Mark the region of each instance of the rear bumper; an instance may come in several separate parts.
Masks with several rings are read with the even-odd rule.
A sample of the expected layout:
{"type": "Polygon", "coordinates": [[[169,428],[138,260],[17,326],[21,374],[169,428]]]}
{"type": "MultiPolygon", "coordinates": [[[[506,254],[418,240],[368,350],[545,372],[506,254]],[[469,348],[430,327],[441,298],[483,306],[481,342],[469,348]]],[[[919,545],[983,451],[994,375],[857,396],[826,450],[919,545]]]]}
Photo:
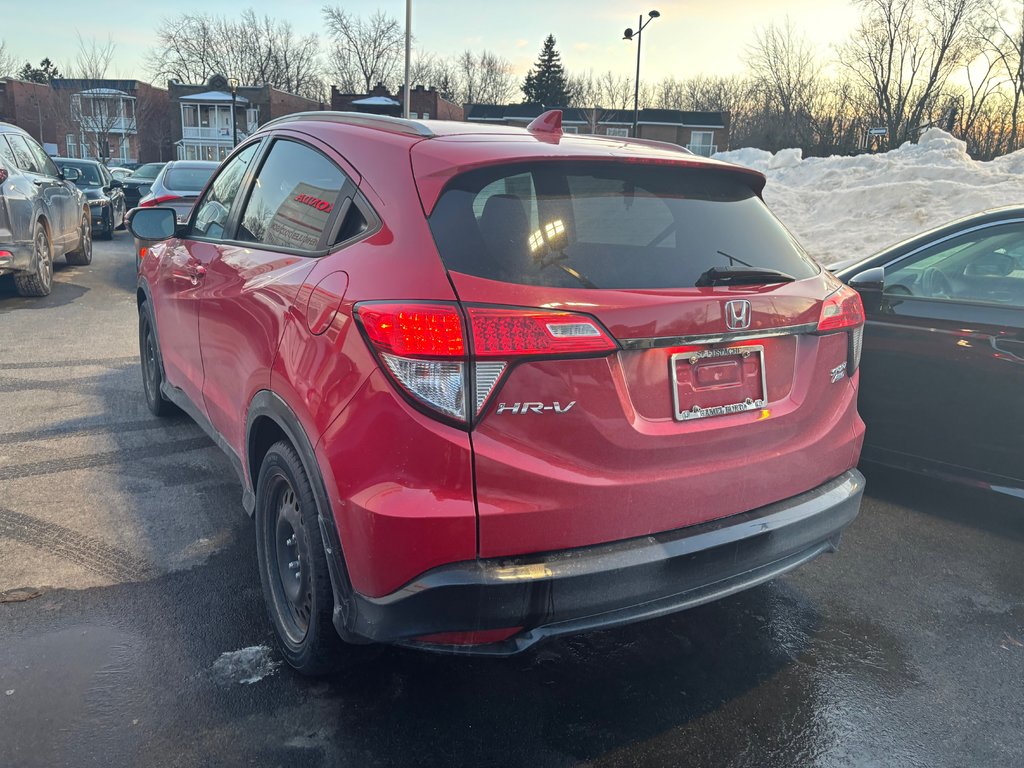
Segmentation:
{"type": "Polygon", "coordinates": [[[499,643],[469,646],[415,645],[435,650],[476,655],[509,655],[523,650],[544,638],[624,624],[661,616],[724,597],[774,578],[837,547],[842,531],[858,514],[866,481],[856,469],[848,472],[808,492],[762,508],[696,526],[620,542],[523,557],[461,562],[432,569],[395,592],[377,599],[356,594],[346,611],[334,613],[337,629],[345,638],[410,644],[422,635],[523,627],[519,634],[499,643]]]}
{"type": "Polygon", "coordinates": [[[28,271],[32,269],[33,252],[31,243],[19,244],[12,244],[0,243],[0,252],[7,252],[12,255],[0,255],[0,275],[11,272],[28,271]]]}

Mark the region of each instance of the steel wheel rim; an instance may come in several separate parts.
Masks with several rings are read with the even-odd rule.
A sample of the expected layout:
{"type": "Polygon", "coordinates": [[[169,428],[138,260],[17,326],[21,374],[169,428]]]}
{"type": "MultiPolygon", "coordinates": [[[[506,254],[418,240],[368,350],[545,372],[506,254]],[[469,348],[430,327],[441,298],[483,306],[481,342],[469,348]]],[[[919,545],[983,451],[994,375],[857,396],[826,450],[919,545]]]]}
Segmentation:
{"type": "Polygon", "coordinates": [[[278,476],[271,497],[272,518],[269,522],[268,533],[272,540],[268,544],[268,567],[283,629],[289,641],[296,645],[302,642],[308,631],[312,609],[312,588],[310,580],[310,560],[308,539],[297,496],[290,482],[284,476],[278,476]]]}
{"type": "Polygon", "coordinates": [[[49,286],[52,281],[52,265],[49,244],[45,232],[41,228],[36,237],[37,266],[38,275],[44,286],[49,286]]]}

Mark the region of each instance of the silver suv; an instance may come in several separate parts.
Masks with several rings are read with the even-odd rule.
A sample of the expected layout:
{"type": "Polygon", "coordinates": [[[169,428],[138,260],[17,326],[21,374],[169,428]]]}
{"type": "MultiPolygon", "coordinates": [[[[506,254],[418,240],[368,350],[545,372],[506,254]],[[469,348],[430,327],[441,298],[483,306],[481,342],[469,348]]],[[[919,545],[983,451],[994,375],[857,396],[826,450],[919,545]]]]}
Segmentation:
{"type": "Polygon", "coordinates": [[[77,169],[67,169],[62,173],[35,140],[24,131],[10,124],[0,123],[0,275],[13,273],[18,293],[23,296],[46,296],[51,292],[53,279],[53,260],[63,254],[69,265],[88,265],[92,258],[91,217],[85,195],[73,183],[78,177],[77,169]]]}

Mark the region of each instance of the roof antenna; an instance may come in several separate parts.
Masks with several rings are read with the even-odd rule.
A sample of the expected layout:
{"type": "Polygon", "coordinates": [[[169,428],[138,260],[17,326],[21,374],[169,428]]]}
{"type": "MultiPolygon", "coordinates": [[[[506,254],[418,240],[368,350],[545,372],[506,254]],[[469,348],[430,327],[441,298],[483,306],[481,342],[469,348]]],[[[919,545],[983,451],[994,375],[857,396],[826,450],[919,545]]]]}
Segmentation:
{"type": "Polygon", "coordinates": [[[558,109],[553,109],[544,112],[529,123],[526,130],[532,133],[562,134],[562,111],[558,109]]]}

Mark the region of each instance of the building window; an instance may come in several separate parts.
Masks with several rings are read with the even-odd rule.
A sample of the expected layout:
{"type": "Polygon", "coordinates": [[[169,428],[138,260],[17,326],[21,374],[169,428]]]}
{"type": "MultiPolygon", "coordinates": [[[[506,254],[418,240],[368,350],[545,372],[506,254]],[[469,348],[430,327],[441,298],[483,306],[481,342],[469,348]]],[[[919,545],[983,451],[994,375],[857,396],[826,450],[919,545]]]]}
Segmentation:
{"type": "Polygon", "coordinates": [[[73,134],[66,134],[66,146],[68,157],[73,158],[77,157],[77,137],[73,134]]]}
{"type": "Polygon", "coordinates": [[[577,126],[563,126],[562,130],[565,133],[569,133],[576,134],[580,131],[577,126]]]}
{"type": "Polygon", "coordinates": [[[246,109],[246,120],[247,126],[246,131],[250,133],[256,130],[259,125],[259,112],[258,108],[254,107],[246,109]]]}
{"type": "Polygon", "coordinates": [[[690,142],[687,148],[692,152],[699,155],[709,157],[717,151],[717,147],[714,143],[714,131],[691,131],[691,137],[690,142]]]}
{"type": "Polygon", "coordinates": [[[198,122],[197,107],[194,105],[182,105],[182,125],[185,127],[198,127],[198,122]]]}
{"type": "Polygon", "coordinates": [[[423,112],[422,115],[422,119],[426,120],[430,119],[430,113],[428,112],[423,112]]]}
{"type": "Polygon", "coordinates": [[[418,119],[419,115],[417,112],[410,112],[408,116],[412,119],[418,119]]]}
{"type": "Polygon", "coordinates": [[[623,137],[629,137],[629,128],[624,128],[610,127],[606,129],[606,136],[623,137]]]}

